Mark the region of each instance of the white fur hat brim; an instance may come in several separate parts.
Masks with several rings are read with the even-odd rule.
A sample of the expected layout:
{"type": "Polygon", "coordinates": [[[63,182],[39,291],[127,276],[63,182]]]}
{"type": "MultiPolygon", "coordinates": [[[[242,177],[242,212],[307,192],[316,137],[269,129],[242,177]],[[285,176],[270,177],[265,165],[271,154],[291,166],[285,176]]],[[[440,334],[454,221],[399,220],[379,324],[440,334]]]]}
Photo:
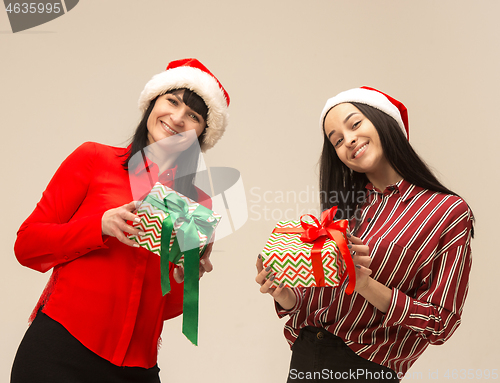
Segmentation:
{"type": "Polygon", "coordinates": [[[386,97],[380,92],[368,89],[360,88],[355,88],[340,93],[337,95],[327,100],[326,104],[321,113],[320,122],[320,126],[323,131],[324,127],[324,120],[329,111],[338,104],[355,102],[368,105],[380,110],[395,119],[402,130],[406,138],[408,138],[408,134],[402,119],[399,109],[386,97]]]}

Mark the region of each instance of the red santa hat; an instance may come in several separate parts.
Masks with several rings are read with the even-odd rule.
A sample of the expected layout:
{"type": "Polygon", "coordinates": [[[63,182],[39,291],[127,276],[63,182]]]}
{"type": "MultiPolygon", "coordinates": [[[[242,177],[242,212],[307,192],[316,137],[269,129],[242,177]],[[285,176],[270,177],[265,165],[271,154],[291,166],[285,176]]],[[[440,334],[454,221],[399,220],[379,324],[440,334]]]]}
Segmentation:
{"type": "Polygon", "coordinates": [[[320,123],[321,128],[324,129],[324,121],[327,114],[333,107],[339,104],[354,102],[368,105],[380,110],[395,119],[407,139],[409,139],[409,131],[408,114],[407,109],[404,104],[388,95],[374,88],[363,86],[363,87],[351,89],[340,93],[337,95],[327,100],[326,104],[321,114],[320,123]]]}
{"type": "Polygon", "coordinates": [[[164,94],[170,90],[185,88],[194,92],[203,99],[208,108],[207,122],[207,130],[200,148],[204,152],[214,146],[217,141],[222,137],[228,122],[228,108],[230,101],[230,97],[218,79],[199,61],[193,58],[171,61],[167,66],[166,70],[154,76],[146,85],[139,98],[139,108],[143,114],[153,99],[158,96],[164,94]]]}

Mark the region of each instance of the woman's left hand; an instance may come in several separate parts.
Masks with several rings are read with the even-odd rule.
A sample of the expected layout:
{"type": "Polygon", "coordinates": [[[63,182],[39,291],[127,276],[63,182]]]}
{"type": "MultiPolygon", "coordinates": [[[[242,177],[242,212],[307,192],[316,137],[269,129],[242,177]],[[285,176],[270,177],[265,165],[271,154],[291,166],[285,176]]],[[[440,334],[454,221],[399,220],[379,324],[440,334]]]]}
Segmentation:
{"type": "Polygon", "coordinates": [[[364,245],[361,239],[352,235],[347,237],[350,243],[349,246],[351,253],[356,272],[356,282],[355,291],[359,291],[358,292],[367,286],[371,277],[372,272],[369,267],[371,263],[371,259],[369,255],[369,247],[366,245],[364,245]]]}
{"type": "MultiPolygon", "coordinates": [[[[210,272],[213,270],[213,266],[209,258],[213,247],[213,242],[210,242],[207,247],[203,255],[200,259],[199,270],[199,279],[203,276],[205,272],[210,272]]],[[[184,280],[184,268],[181,266],[175,268],[173,273],[175,281],[178,283],[182,283],[184,280]]]]}

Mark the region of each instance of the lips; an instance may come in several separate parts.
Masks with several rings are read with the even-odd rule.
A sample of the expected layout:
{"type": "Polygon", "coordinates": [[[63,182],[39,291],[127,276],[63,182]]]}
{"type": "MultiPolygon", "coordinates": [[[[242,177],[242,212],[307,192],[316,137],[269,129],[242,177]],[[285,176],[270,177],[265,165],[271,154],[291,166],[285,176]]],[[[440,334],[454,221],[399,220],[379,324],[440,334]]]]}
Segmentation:
{"type": "Polygon", "coordinates": [[[366,149],[368,145],[368,143],[364,143],[366,144],[362,144],[355,149],[352,158],[354,159],[360,156],[366,149]]]}
{"type": "Polygon", "coordinates": [[[176,131],[170,128],[167,124],[162,121],[160,121],[164,129],[169,133],[173,135],[175,135],[179,133],[179,132],[176,131]]]}

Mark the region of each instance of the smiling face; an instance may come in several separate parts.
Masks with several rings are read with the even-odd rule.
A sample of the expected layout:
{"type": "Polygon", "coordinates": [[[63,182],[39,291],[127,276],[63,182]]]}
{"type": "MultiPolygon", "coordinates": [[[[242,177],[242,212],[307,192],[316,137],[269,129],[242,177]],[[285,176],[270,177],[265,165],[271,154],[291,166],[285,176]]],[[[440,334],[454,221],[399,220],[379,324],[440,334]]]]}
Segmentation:
{"type": "Polygon", "coordinates": [[[152,144],[165,138],[174,136],[189,131],[194,131],[199,138],[206,126],[206,123],[202,116],[185,104],[183,100],[184,90],[179,90],[159,96],[156,101],[155,105],[149,116],[147,121],[148,137],[148,144],[152,144]]]}
{"type": "Polygon", "coordinates": [[[339,158],[346,166],[355,171],[361,173],[365,173],[370,180],[384,174],[388,174],[395,171],[385,157],[379,135],[375,127],[370,120],[363,115],[355,106],[349,103],[343,103],[337,105],[327,113],[324,123],[324,129],[326,135],[334,147],[339,158]]]}

